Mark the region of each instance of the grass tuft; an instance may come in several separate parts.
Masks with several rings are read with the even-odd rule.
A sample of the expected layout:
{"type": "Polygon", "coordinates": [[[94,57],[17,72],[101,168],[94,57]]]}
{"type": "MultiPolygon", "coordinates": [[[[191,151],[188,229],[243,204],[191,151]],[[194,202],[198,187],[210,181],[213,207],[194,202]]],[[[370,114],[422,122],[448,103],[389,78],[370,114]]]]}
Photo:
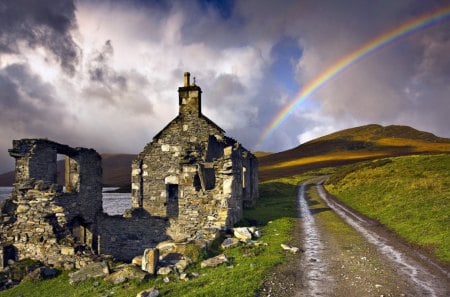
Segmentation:
{"type": "Polygon", "coordinates": [[[335,175],[329,181],[326,187],[328,191],[335,195],[346,204],[360,212],[379,221],[397,233],[411,243],[422,246],[426,249],[432,251],[437,258],[445,263],[450,263],[450,155],[421,155],[392,158],[348,166],[337,170],[335,175]]]}

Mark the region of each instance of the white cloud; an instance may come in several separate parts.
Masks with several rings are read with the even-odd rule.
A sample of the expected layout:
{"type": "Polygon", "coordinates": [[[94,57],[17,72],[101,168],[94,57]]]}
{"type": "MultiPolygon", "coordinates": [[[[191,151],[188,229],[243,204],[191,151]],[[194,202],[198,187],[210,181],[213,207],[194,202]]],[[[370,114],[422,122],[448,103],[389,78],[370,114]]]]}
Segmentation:
{"type": "MultiPolygon", "coordinates": [[[[140,5],[138,1],[131,5],[125,1],[78,1],[70,24],[59,39],[52,30],[52,43],[48,46],[43,42],[31,47],[23,40],[14,43],[16,52],[0,54],[0,72],[12,65],[27,65],[20,81],[31,85],[25,94],[34,102],[43,96],[49,96],[55,104],[45,118],[36,110],[22,113],[28,119],[1,130],[0,161],[4,163],[11,138],[30,137],[48,137],[71,145],[92,147],[102,152],[137,152],[178,113],[177,87],[181,86],[183,71],[190,71],[203,91],[203,112],[249,148],[253,147],[265,127],[293,97],[270,74],[273,58],[270,51],[284,36],[299,42],[303,54],[296,63],[296,79],[302,87],[336,61],[380,33],[393,27],[415,14],[428,9],[421,1],[380,2],[350,1],[343,4],[332,0],[319,3],[315,1],[284,1],[283,5],[270,1],[235,1],[230,18],[224,18],[213,8],[185,2],[173,2],[163,7],[140,5]],[[80,50],[79,55],[64,62],[58,54],[70,54],[80,50]],[[58,40],[66,42],[63,53],[55,45],[58,40]],[[35,77],[37,84],[32,85],[30,77],[35,77]]],[[[407,124],[448,137],[450,88],[449,75],[450,48],[448,34],[449,22],[443,23],[390,46],[362,60],[326,84],[308,99],[312,106],[295,111],[261,148],[273,151],[287,149],[322,134],[357,125],[371,123],[392,124],[407,124]]],[[[5,102],[10,98],[0,97],[5,102]]]]}

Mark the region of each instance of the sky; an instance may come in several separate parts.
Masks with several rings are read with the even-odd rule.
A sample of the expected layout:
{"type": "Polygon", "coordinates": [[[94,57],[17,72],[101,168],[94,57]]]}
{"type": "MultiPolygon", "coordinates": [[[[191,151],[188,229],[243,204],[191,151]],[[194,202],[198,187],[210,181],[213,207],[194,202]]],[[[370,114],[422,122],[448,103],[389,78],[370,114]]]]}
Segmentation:
{"type": "Polygon", "coordinates": [[[188,0],[184,1],[156,0],[119,0],[115,1],[85,0],[1,0],[0,5],[0,173],[12,170],[14,160],[7,154],[14,138],[46,138],[75,147],[93,148],[102,153],[138,153],[178,112],[178,87],[183,85],[183,73],[188,70],[202,89],[202,112],[249,149],[275,152],[289,149],[314,138],[339,130],[371,123],[408,125],[444,137],[450,136],[450,17],[401,38],[353,64],[302,101],[266,139],[259,141],[264,130],[284,107],[295,100],[302,88],[341,58],[381,34],[425,13],[450,5],[450,0],[342,0],[289,0],[277,1],[255,0],[188,0]]]}

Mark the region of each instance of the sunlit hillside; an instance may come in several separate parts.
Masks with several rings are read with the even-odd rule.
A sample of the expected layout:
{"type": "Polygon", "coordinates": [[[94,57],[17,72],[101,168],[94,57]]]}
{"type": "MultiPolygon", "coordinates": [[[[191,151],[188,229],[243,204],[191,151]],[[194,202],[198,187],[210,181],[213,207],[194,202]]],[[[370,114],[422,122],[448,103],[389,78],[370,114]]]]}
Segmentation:
{"type": "Polygon", "coordinates": [[[304,172],[311,169],[348,164],[360,161],[386,157],[414,154],[431,153],[450,153],[450,139],[438,137],[430,133],[417,130],[407,126],[382,126],[373,124],[344,130],[321,137],[301,145],[290,150],[265,156],[259,158],[260,164],[260,180],[266,180],[279,177],[290,176],[304,172]]]}
{"type": "Polygon", "coordinates": [[[343,167],[337,170],[327,182],[327,189],[345,204],[362,213],[380,222],[411,243],[421,246],[445,263],[450,265],[450,204],[448,198],[450,194],[450,155],[446,154],[438,155],[418,155],[398,157],[360,163],[343,167]]]}

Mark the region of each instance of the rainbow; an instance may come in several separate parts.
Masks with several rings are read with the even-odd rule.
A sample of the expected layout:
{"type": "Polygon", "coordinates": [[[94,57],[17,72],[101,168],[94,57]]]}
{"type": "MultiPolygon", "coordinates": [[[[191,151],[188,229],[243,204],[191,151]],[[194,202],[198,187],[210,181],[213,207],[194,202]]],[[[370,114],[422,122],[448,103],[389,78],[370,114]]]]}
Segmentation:
{"type": "Polygon", "coordinates": [[[331,66],[318,75],[316,78],[303,87],[290,103],[283,108],[273,119],[270,123],[263,131],[255,147],[257,147],[265,141],[287,118],[299,105],[303,100],[312,94],[343,71],[364,58],[383,48],[387,45],[399,39],[412,34],[427,27],[437,24],[450,16],[450,5],[424,14],[409,20],[397,27],[383,33],[374,38],[352,52],[342,57],[331,66]]]}

